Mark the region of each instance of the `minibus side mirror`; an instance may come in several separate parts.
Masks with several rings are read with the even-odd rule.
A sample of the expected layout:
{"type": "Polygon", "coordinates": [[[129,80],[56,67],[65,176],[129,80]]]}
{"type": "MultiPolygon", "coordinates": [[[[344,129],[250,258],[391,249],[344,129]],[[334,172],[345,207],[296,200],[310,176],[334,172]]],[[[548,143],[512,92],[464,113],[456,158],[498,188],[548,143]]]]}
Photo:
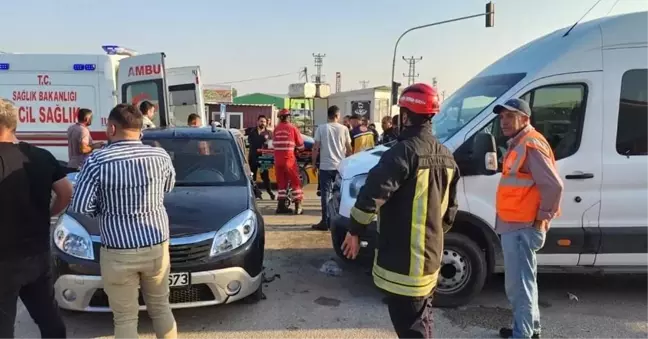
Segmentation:
{"type": "Polygon", "coordinates": [[[498,170],[497,149],[494,136],[488,133],[481,132],[475,135],[474,139],[472,155],[471,161],[474,169],[476,170],[478,175],[492,175],[496,174],[498,170]]]}

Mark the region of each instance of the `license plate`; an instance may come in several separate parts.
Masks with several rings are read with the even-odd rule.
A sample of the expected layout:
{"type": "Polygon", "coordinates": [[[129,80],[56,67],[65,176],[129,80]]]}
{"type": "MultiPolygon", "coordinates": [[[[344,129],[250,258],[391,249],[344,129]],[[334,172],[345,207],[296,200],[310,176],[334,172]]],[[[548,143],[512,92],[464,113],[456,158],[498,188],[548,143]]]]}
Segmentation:
{"type": "Polygon", "coordinates": [[[172,287],[179,287],[186,286],[190,285],[191,281],[191,277],[190,273],[170,273],[169,276],[169,286],[172,287]]]}

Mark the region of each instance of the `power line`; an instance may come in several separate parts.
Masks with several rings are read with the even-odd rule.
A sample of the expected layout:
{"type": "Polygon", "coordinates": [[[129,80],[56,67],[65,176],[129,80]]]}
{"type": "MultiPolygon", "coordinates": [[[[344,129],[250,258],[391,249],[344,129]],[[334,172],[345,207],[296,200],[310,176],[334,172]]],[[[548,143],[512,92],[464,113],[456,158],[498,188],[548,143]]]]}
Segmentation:
{"type": "Polygon", "coordinates": [[[608,16],[612,11],[618,3],[621,0],[616,0],[613,5],[610,9],[606,14],[605,16],[608,16]]]}
{"type": "Polygon", "coordinates": [[[588,9],[582,17],[575,22],[573,26],[571,26],[567,32],[563,35],[563,37],[567,36],[583,19],[588,14],[603,0],[598,0],[593,6],[588,9]]]}
{"type": "Polygon", "coordinates": [[[412,85],[413,84],[415,80],[419,75],[415,70],[415,64],[423,59],[421,58],[423,57],[415,58],[416,57],[405,58],[403,55],[403,60],[407,62],[409,66],[408,73],[407,75],[405,74],[402,75],[408,78],[408,85],[412,85]]]}
{"type": "Polygon", "coordinates": [[[303,71],[303,70],[299,72],[294,72],[278,74],[269,76],[255,78],[251,78],[242,80],[223,82],[218,83],[220,84],[229,84],[246,82],[253,81],[263,80],[267,79],[276,78],[298,74],[303,71]]]}

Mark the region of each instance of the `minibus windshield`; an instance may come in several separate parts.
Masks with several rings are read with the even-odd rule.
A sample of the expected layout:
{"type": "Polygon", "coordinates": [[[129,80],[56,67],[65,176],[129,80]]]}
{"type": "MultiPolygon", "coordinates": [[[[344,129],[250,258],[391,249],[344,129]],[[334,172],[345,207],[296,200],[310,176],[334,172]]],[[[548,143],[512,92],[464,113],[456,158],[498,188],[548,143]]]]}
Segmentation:
{"type": "Polygon", "coordinates": [[[442,103],[440,113],[433,118],[433,133],[440,142],[445,142],[480,113],[487,107],[521,80],[527,74],[523,73],[512,73],[478,77],[472,79],[442,103]]]}

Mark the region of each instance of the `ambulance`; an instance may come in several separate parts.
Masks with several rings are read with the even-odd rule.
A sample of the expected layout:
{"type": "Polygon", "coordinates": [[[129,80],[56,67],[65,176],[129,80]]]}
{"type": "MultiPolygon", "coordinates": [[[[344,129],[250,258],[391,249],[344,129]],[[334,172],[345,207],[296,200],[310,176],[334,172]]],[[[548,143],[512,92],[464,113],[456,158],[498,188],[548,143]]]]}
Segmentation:
{"type": "MultiPolygon", "coordinates": [[[[78,111],[82,108],[88,108],[94,112],[92,124],[89,128],[94,141],[106,140],[105,129],[109,112],[118,103],[129,103],[138,104],[146,99],[157,107],[154,122],[156,126],[176,125],[171,104],[194,103],[192,108],[205,123],[204,102],[200,88],[200,71],[198,67],[174,69],[165,67],[165,54],[161,52],[145,54],[139,54],[126,48],[112,45],[101,46],[106,53],[97,55],[77,54],[0,54],[0,97],[13,101],[18,110],[19,118],[17,133],[18,139],[47,149],[64,165],[68,160],[67,128],[75,123],[78,111]],[[173,74],[174,88],[180,90],[169,93],[167,74],[173,74]],[[188,72],[192,77],[183,76],[188,72]],[[191,93],[194,98],[187,98],[191,93]]],[[[188,119],[184,118],[176,124],[184,125],[188,119]]]]}

